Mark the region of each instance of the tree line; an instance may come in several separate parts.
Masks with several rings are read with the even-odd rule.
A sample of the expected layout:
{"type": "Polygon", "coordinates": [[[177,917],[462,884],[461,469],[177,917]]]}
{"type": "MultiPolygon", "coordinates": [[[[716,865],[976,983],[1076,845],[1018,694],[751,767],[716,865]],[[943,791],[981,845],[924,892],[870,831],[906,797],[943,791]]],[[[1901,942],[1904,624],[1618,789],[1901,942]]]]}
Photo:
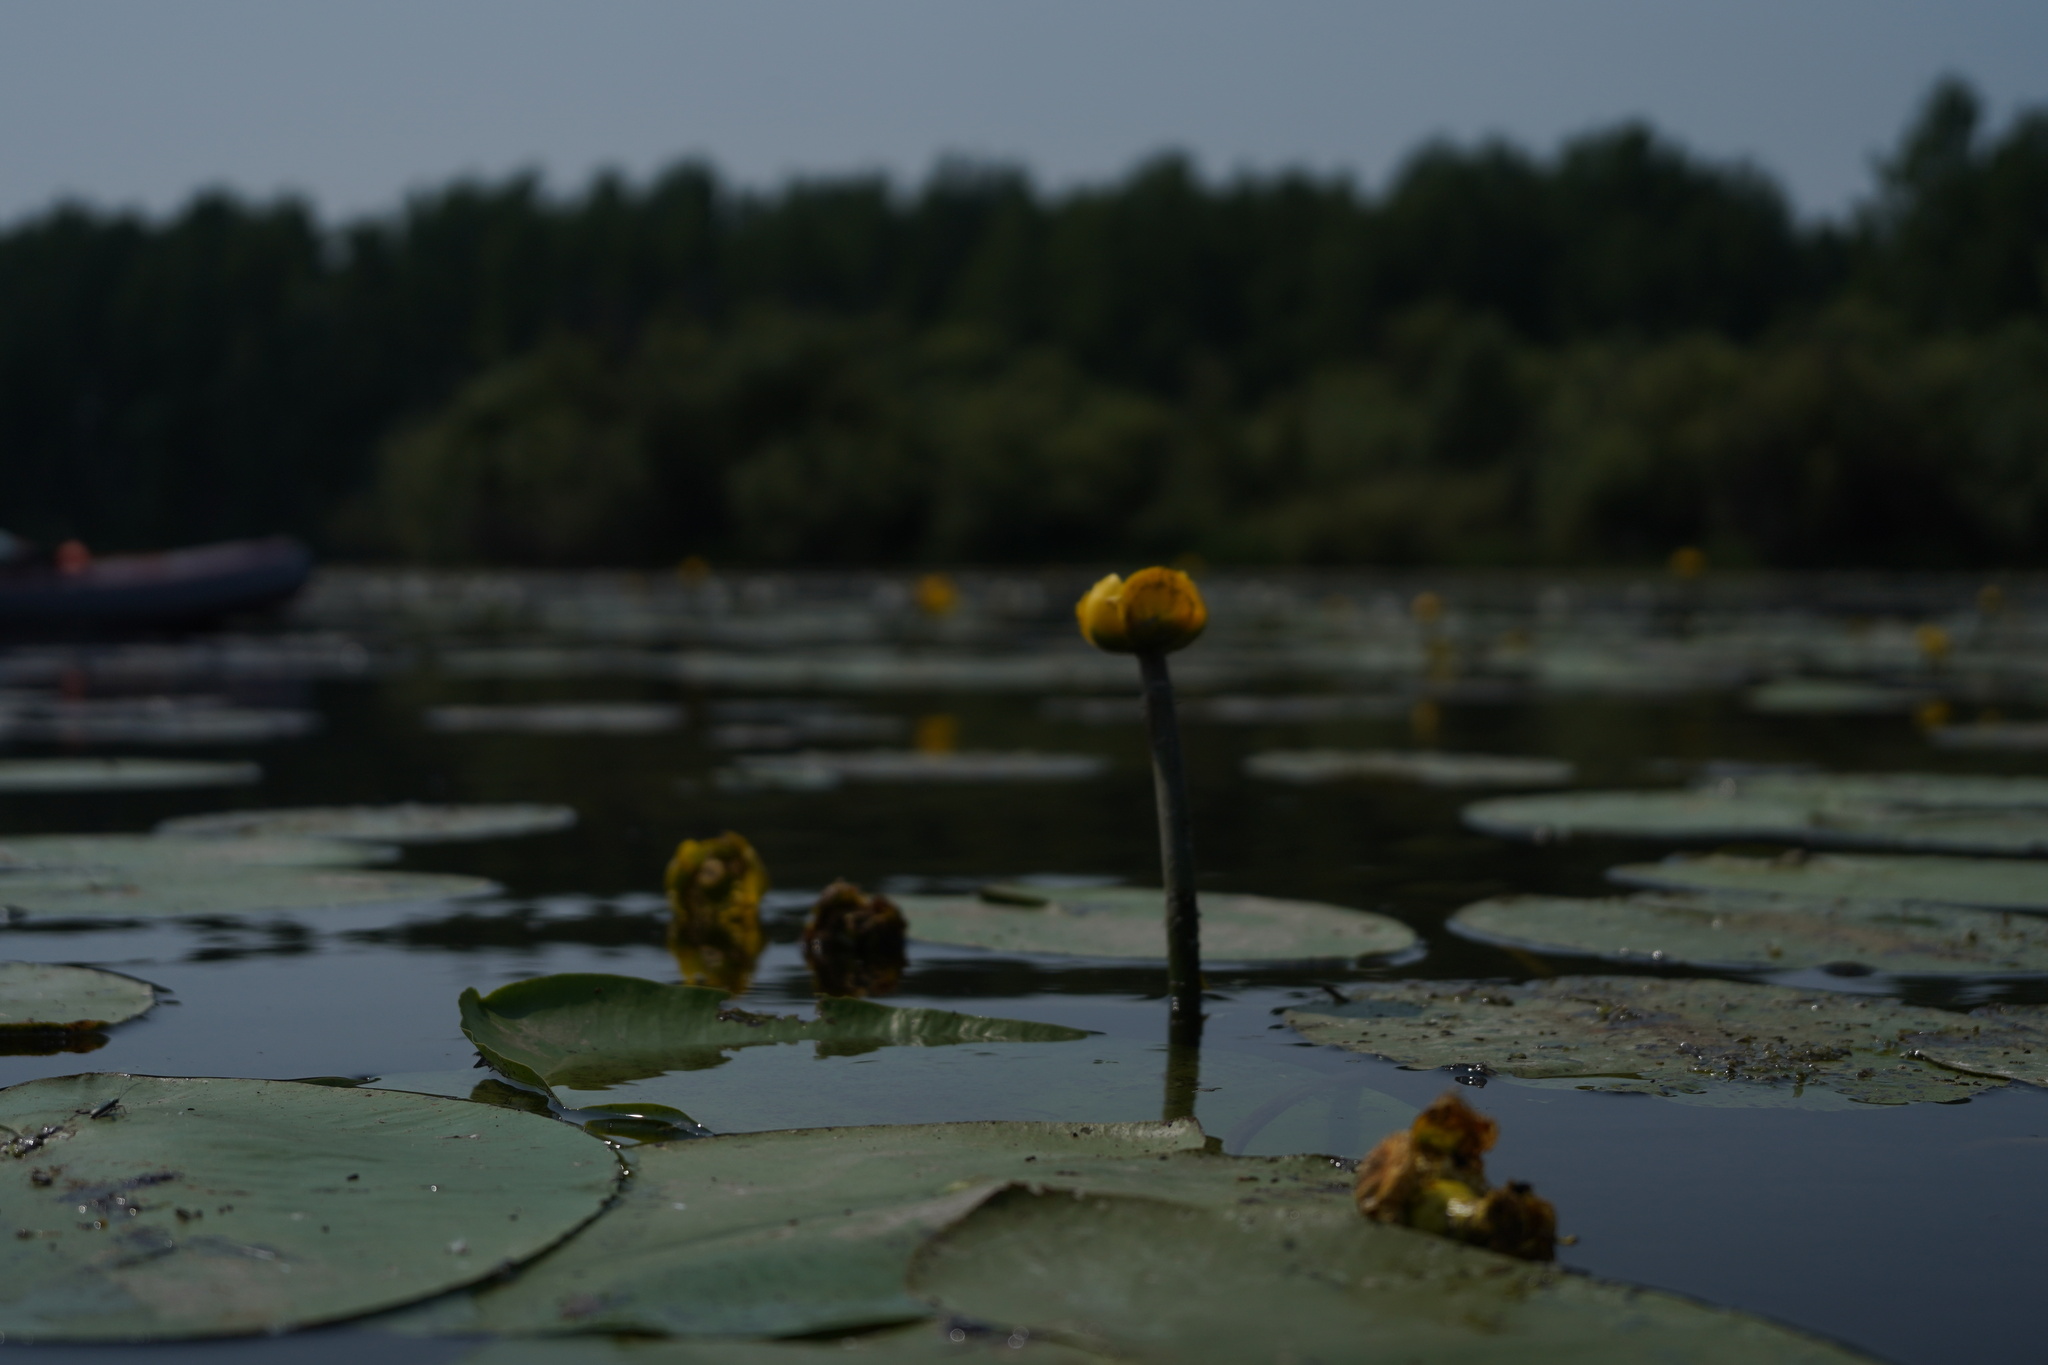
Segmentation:
{"type": "Polygon", "coordinates": [[[0,525],[28,537],[138,548],[289,530],[332,554],[457,563],[660,563],[693,553],[724,562],[898,563],[1093,560],[1198,553],[1219,563],[1638,563],[1695,543],[1726,564],[1915,566],[2048,563],[2048,110],[2026,110],[1993,129],[1970,88],[1946,81],[1917,110],[1858,210],[1841,221],[1800,222],[1764,174],[1695,156],[1638,124],[1598,131],[1541,157],[1504,143],[1426,146],[1375,196],[1343,180],[1289,173],[1208,184],[1184,158],[1158,157],[1113,184],[1048,195],[1013,168],[950,164],[910,191],[871,176],[808,180],[750,193],[689,162],[639,185],[611,176],[558,198],[529,177],[422,193],[391,215],[328,227],[303,204],[204,195],[164,221],[66,204],[0,231],[0,525]]]}

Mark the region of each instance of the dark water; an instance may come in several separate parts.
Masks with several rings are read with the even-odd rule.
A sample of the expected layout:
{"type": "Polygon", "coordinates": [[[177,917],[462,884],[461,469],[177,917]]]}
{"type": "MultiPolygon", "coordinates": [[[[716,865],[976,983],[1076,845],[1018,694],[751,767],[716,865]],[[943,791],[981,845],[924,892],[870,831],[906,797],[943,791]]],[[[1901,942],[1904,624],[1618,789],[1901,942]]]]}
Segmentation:
{"type": "MultiPolygon", "coordinates": [[[[415,800],[568,802],[581,816],[575,829],[531,838],[411,849],[400,866],[486,875],[507,889],[487,902],[81,932],[0,931],[0,956],[111,966],[168,987],[178,1002],[120,1029],[90,1056],[0,1056],[0,1083],[90,1069],[165,1074],[374,1077],[400,1087],[467,1093],[474,1053],[457,1026],[456,995],[544,972],[597,970],[674,979],[653,894],[676,840],[734,828],[761,849],[779,892],[801,893],[843,876],[873,888],[1081,873],[1148,883],[1157,878],[1154,814],[1140,727],[1075,723],[1046,714],[1043,694],[885,692],[841,701],[905,721],[953,715],[962,747],[1098,752],[1112,763],[1105,777],[1079,782],[949,787],[857,785],[826,792],[722,792],[711,775],[728,757],[707,743],[709,706],[745,694],[624,676],[509,679],[454,676],[416,649],[357,679],[229,684],[243,699],[310,706],[324,723],[312,737],[215,752],[264,764],[260,788],[142,795],[0,797],[0,830],[142,831],[164,817],[242,805],[415,800]],[[430,733],[422,711],[440,703],[597,699],[683,701],[691,718],[678,732],[628,737],[430,733]]],[[[1957,1105],[1726,1108],[1497,1082],[1465,1095],[1502,1122],[1493,1172],[1531,1181],[1560,1208],[1568,1265],[1764,1314],[1903,1363],[2037,1359],[2044,1351],[2035,1303],[2048,1211],[2048,1093],[2016,1084],[1957,1105]]],[[[1508,844],[1464,831],[1457,815],[1471,795],[1383,782],[1292,788],[1244,778],[1243,757],[1264,748],[1413,746],[1412,719],[1259,726],[1190,723],[1186,730],[1203,885],[1378,909],[1416,927],[1427,952],[1395,967],[1214,969],[1198,1116],[1235,1151],[1360,1153],[1448,1079],[1301,1042],[1275,1013],[1370,975],[1525,979],[1537,972],[1620,968],[1514,955],[1449,936],[1441,922],[1464,902],[1509,890],[1600,894],[1604,868],[1666,851],[1639,843],[1508,844]]],[[[1148,1118],[1163,1102],[1164,971],[917,945],[898,1002],[1073,1024],[1102,1032],[1088,1045],[1039,1050],[1027,1064],[952,1048],[826,1059],[795,1048],[751,1049],[714,1071],[667,1079],[660,1095],[718,1131],[817,1123],[1008,1117],[1148,1118]]],[[[1524,692],[1441,701],[1435,742],[1447,749],[1562,756],[1579,763],[1581,785],[1664,785],[1705,759],[1812,762],[1847,770],[2026,771],[2023,762],[1941,756],[1902,717],[1764,717],[1747,712],[1734,692],[1707,690],[1644,698],[1524,692]]],[[[217,1347],[1,1348],[16,1359],[328,1361],[371,1349],[357,1328],[217,1347]]],[[[794,941],[802,895],[777,896],[771,946],[748,1003],[787,1010],[812,996],[794,941]]],[[[2027,983],[1949,983],[1904,991],[1930,1005],[2043,998],[2027,983]]],[[[390,1361],[450,1357],[446,1344],[377,1341],[390,1361]]]]}

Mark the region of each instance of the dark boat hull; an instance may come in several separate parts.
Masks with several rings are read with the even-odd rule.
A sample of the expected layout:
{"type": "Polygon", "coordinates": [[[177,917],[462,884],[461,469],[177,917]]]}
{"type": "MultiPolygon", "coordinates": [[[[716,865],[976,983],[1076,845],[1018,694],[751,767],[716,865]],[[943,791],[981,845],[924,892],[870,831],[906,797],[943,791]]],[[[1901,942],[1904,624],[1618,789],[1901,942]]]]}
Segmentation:
{"type": "Polygon", "coordinates": [[[0,573],[0,636],[37,638],[116,635],[190,629],[214,623],[227,616],[278,605],[298,592],[311,576],[312,554],[295,540],[280,538],[231,542],[148,555],[109,556],[70,574],[46,567],[0,573]]]}

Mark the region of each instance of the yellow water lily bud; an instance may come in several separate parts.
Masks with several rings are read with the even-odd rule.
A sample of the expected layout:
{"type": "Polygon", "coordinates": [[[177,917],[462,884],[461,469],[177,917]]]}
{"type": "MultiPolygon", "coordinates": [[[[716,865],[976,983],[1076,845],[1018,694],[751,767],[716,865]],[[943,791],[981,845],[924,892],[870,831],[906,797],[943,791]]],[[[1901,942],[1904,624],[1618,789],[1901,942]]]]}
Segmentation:
{"type": "Polygon", "coordinates": [[[1702,550],[1694,546],[1683,546],[1673,551],[1669,557],[1668,568],[1672,575],[1682,580],[1688,581],[1700,578],[1707,570],[1707,558],[1702,550]]]}
{"type": "Polygon", "coordinates": [[[936,617],[948,615],[957,607],[960,595],[957,587],[949,577],[940,573],[928,573],[917,579],[913,596],[920,611],[927,615],[936,617]]]}
{"type": "Polygon", "coordinates": [[[665,887],[672,914],[667,940],[685,984],[715,986],[736,994],[746,989],[764,944],[758,910],[768,885],[764,864],[750,843],[737,833],[727,832],[713,839],[682,841],[666,870],[665,887]]]}
{"type": "Polygon", "coordinates": [[[1188,575],[1174,568],[1154,567],[1139,571],[1126,580],[1112,573],[1096,583],[1076,605],[1076,617],[1083,637],[1100,650],[1122,653],[1166,653],[1182,649],[1199,637],[1207,623],[1207,610],[1198,589],[1188,575]]]}
{"type": "Polygon", "coordinates": [[[1916,643],[1922,655],[1930,661],[1937,662],[1946,657],[1951,651],[1952,643],[1949,633],[1939,625],[1928,623],[1917,626],[1914,633],[1916,643]]]}

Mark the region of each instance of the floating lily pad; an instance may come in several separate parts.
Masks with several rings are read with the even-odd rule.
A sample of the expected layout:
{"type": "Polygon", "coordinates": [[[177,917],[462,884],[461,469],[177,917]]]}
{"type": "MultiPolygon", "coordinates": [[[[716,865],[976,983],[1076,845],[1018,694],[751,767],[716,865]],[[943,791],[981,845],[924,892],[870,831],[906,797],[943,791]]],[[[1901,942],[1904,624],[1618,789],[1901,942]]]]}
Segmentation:
{"type": "MultiPolygon", "coordinates": [[[[1753,1365],[1821,1365],[1865,1359],[1845,1349],[1754,1318],[1677,1297],[1510,1259],[1426,1234],[1361,1220],[1344,1189],[1323,1199],[1272,1199],[1261,1186],[1233,1203],[1207,1204],[1097,1189],[1082,1180],[1047,1179],[1043,1188],[1020,1185],[1004,1190],[925,1243],[911,1263],[908,1287],[944,1313],[1081,1343],[1121,1360],[1176,1365],[1233,1365],[1246,1361],[1339,1361],[1373,1365],[1428,1361],[1511,1361],[1545,1365],[1749,1362],[1753,1365]]],[[[1215,1163],[1213,1180],[1236,1180],[1229,1166],[1215,1163]]]]}
{"type": "Polygon", "coordinates": [[[1820,809],[1872,806],[1931,812],[2016,811],[2048,811],[2048,778],[2032,777],[1914,773],[1842,774],[1779,771],[1723,778],[1713,784],[1715,791],[1744,797],[1805,802],[1820,809]]]}
{"type": "Polygon", "coordinates": [[[254,763],[185,761],[133,758],[0,759],[0,793],[43,793],[170,789],[250,784],[261,779],[261,768],[254,763]]]}
{"type": "Polygon", "coordinates": [[[318,727],[318,715],[304,710],[233,707],[214,699],[154,698],[40,702],[0,708],[0,738],[16,741],[73,744],[142,744],[165,745],[243,744],[305,735],[318,727]]]}
{"type": "Polygon", "coordinates": [[[455,705],[432,708],[425,716],[428,729],[453,733],[514,733],[575,735],[604,734],[640,735],[675,730],[683,721],[683,707],[665,704],[618,702],[586,702],[524,705],[455,705]]]}
{"type": "Polygon", "coordinates": [[[103,1028],[141,1016],[154,1006],[156,997],[154,987],[131,977],[86,967],[20,962],[0,962],[0,1030],[73,1031],[103,1028]]]}
{"type": "Polygon", "coordinates": [[[1933,1065],[1899,1040],[1908,1035],[1945,1039],[1960,1049],[1982,1025],[1969,1017],[1880,998],[1757,984],[1658,978],[1571,976],[1513,985],[1445,981],[1369,983],[1352,989],[1347,1005],[1290,1011],[1286,1020],[1308,1040],[1381,1056],[1415,1069],[1479,1063],[1507,1076],[1589,1089],[1694,1096],[1716,1104],[1827,1103],[1831,1098],[1884,1104],[1961,1099],[1984,1088],[1987,1081],[1933,1065]]]}
{"type": "Polygon", "coordinates": [[[1752,971],[1838,965],[1908,975],[1966,975],[2048,972],[2048,923],[2029,917],[1983,910],[1852,901],[1826,903],[1792,899],[1665,892],[1602,900],[1524,895],[1491,899],[1465,907],[1450,918],[1449,927],[1466,937],[1532,951],[1752,971]]]}
{"type": "Polygon", "coordinates": [[[1851,680],[1790,678],[1769,682],[1751,689],[1746,698],[1748,709],[1765,714],[1810,715],[1908,714],[1927,700],[1926,694],[1884,685],[1851,680]]]}
{"type": "Polygon", "coordinates": [[[889,750],[839,752],[808,750],[792,754],[741,755],[717,776],[720,785],[732,789],[752,787],[789,790],[825,790],[851,782],[898,783],[956,783],[1066,781],[1095,777],[1107,768],[1107,760],[1095,755],[1058,753],[889,750]]]}
{"type": "MultiPolygon", "coordinates": [[[[1544,842],[1585,835],[1699,841],[1755,839],[1825,847],[1872,847],[1965,853],[2048,854],[2048,806],[2019,805],[2020,789],[1988,789],[1995,800],[1966,804],[1965,788],[1908,784],[1821,788],[1817,780],[1788,775],[1722,781],[1710,789],[1687,791],[1600,791],[1497,798],[1466,807],[1465,824],[1482,833],[1544,842]],[[1924,792],[1925,800],[1856,799],[1855,792],[1924,792]]],[[[1996,782],[2000,779],[1959,779],[1966,782],[1996,782]]]]}
{"type": "Polygon", "coordinates": [[[197,838],[297,836],[399,844],[439,843],[520,836],[566,829],[576,822],[576,812],[567,806],[535,804],[451,805],[405,803],[383,806],[306,807],[235,811],[178,818],[162,822],[156,829],[162,835],[197,838]]]}
{"type": "Polygon", "coordinates": [[[922,1322],[852,1335],[834,1335],[830,1340],[680,1340],[580,1337],[495,1341],[459,1358],[461,1365],[805,1365],[809,1362],[850,1359],[868,1365],[908,1365],[996,1358],[1038,1365],[1092,1365],[1108,1357],[1016,1333],[944,1323],[922,1322]]]}
{"type": "Polygon", "coordinates": [[[1252,776],[1300,784],[1312,784],[1354,778],[1401,779],[1436,787],[1534,787],[1564,785],[1572,780],[1575,766],[1562,760],[1481,754],[1414,751],[1317,749],[1257,753],[1246,759],[1246,771],[1252,776]]]}
{"type": "Polygon", "coordinates": [[[1928,1060],[1969,1073],[2048,1087],[2048,1007],[2037,1005],[1989,1005],[1974,1010],[1962,1023],[1931,1032],[1903,1034],[1900,1046],[1928,1060]]]}
{"type": "Polygon", "coordinates": [[[1984,722],[1975,724],[1938,727],[1930,731],[1928,737],[1937,747],[1960,750],[1979,750],[2005,752],[2037,752],[2048,749],[2048,722],[1984,722]]]}
{"type": "Polygon", "coordinates": [[[794,1336],[919,1319],[931,1309],[902,1291],[905,1266],[921,1241],[1011,1181],[1042,1181],[1227,1204],[1270,1191],[1342,1198],[1345,1177],[1323,1158],[1231,1158],[1206,1153],[1200,1126],[1184,1120],[1174,1124],[971,1123],[838,1128],[731,1136],[636,1147],[625,1154],[632,1173],[620,1204],[578,1238],[511,1283],[412,1315],[411,1331],[470,1332],[636,1331],[701,1336],[794,1336]]]}
{"type": "Polygon", "coordinates": [[[1659,862],[1630,864],[1610,869],[1609,878],[1624,885],[1657,889],[1762,893],[1832,900],[1875,900],[1973,907],[1983,909],[2048,911],[2048,863],[2017,859],[1865,854],[1792,854],[1775,858],[1718,854],[1676,855],[1659,862]]]}
{"type": "Polygon", "coordinates": [[[5,875],[20,871],[178,869],[246,867],[343,867],[385,862],[396,858],[397,849],[333,840],[299,838],[258,838],[202,842],[145,835],[31,835],[0,838],[0,889],[7,885],[5,875]]]}
{"type": "MultiPolygon", "coordinates": [[[[1003,951],[1099,957],[1156,959],[1164,957],[1163,890],[1121,887],[1051,891],[1024,887],[991,887],[978,897],[909,895],[893,897],[906,914],[911,939],[1003,951]]],[[[1204,954],[1213,961],[1269,961],[1358,958],[1403,952],[1417,944],[1416,934],[1404,924],[1383,915],[1317,903],[1240,894],[1204,893],[1199,897],[1204,954]]]]}
{"type": "Polygon", "coordinates": [[[616,1189],[620,1169],[611,1151],[570,1126],[491,1106],[395,1092],[270,1081],[88,1075],[27,1082],[0,1093],[0,1196],[12,1235],[0,1240],[0,1328],[11,1341],[148,1340],[275,1332],[394,1307],[488,1277],[543,1251],[597,1213],[616,1189]]]}
{"type": "Polygon", "coordinates": [[[677,985],[606,974],[558,974],[511,983],[484,997],[472,988],[459,999],[464,1032],[492,1066],[511,1078],[547,1088],[559,1084],[587,1090],[667,1072],[715,1067],[735,1048],[808,1041],[838,1052],[863,1052],[886,1046],[945,1046],[963,1043],[1056,1042],[1086,1038],[1084,1031],[1049,1024],[990,1018],[929,1009],[901,1009],[865,1000],[821,997],[815,1019],[758,1014],[728,1006],[726,993],[715,988],[677,985]]]}
{"type": "Polygon", "coordinates": [[[0,905],[19,914],[46,919],[155,919],[335,908],[347,906],[445,901],[491,894],[500,889],[495,882],[466,876],[360,869],[257,866],[210,868],[155,867],[101,871],[0,872],[0,905]]]}

